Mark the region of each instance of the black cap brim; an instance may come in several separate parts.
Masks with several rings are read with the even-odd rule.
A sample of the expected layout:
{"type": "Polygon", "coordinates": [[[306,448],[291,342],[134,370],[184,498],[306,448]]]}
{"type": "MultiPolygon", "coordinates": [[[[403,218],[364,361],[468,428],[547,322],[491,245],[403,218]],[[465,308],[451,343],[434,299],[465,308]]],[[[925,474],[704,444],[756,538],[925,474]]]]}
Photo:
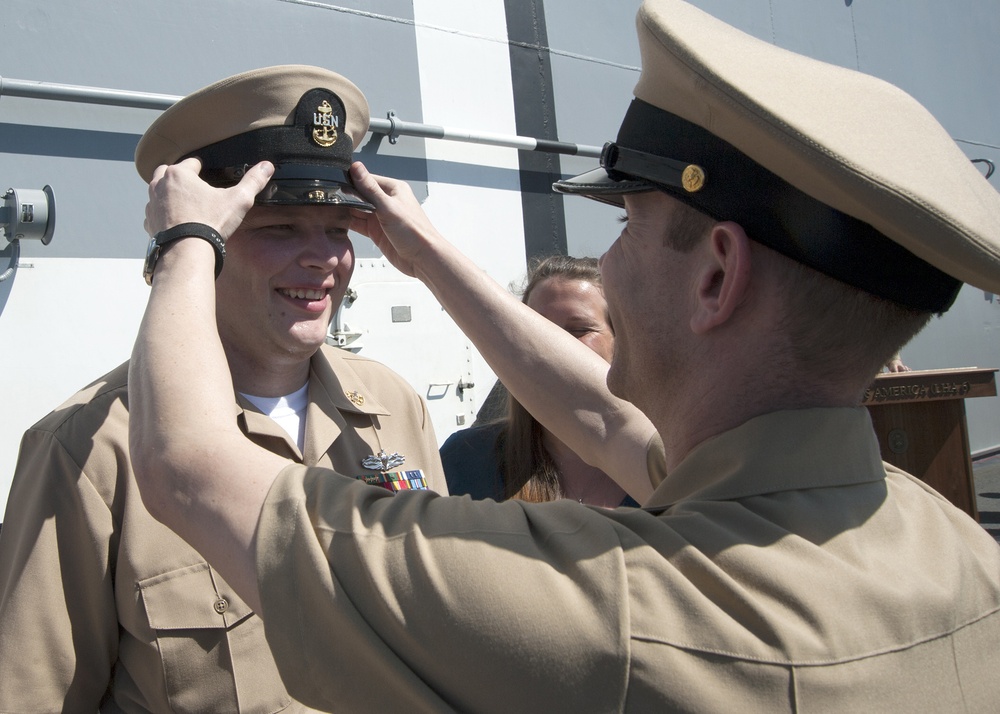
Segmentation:
{"type": "Polygon", "coordinates": [[[374,213],[376,207],[357,196],[350,184],[328,180],[306,179],[278,179],[270,181],[256,197],[255,204],[267,206],[300,205],[341,206],[374,213]]]}
{"type": "MultiPolygon", "coordinates": [[[[342,206],[374,213],[376,207],[357,196],[347,170],[332,166],[286,163],[275,164],[275,173],[255,199],[256,205],[315,205],[342,206]]],[[[202,168],[201,177],[212,185],[222,187],[234,186],[242,177],[248,166],[244,164],[217,169],[202,168]]]]}
{"type": "Polygon", "coordinates": [[[651,191],[657,188],[654,184],[646,180],[630,177],[615,179],[611,177],[606,169],[600,167],[590,171],[568,179],[564,179],[553,183],[552,187],[554,191],[565,194],[580,195],[618,207],[624,207],[623,195],[651,191]]]}

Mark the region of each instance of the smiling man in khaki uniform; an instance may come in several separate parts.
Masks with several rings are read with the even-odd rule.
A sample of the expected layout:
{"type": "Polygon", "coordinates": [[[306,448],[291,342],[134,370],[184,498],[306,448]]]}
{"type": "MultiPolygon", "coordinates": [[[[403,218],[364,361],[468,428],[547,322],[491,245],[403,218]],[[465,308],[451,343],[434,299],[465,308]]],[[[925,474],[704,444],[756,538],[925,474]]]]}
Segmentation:
{"type": "MultiPolygon", "coordinates": [[[[616,142],[606,149],[601,168],[558,187],[625,206],[628,223],[601,263],[617,343],[606,384],[646,413],[665,445],[666,471],[643,510],[594,510],[569,501],[542,504],[478,502],[419,493],[404,502],[327,470],[304,468],[257,448],[215,415],[225,405],[227,369],[212,319],[214,249],[203,239],[182,239],[163,256],[132,362],[132,455],[142,496],[153,513],[199,549],[251,603],[260,603],[269,643],[289,691],[316,706],[340,701],[346,711],[607,712],[992,711],[1000,699],[1000,549],[981,527],[919,481],[882,463],[861,393],[885,361],[936,313],[948,309],[963,281],[1000,293],[1000,198],[927,111],[903,92],[871,77],[804,58],[747,36],[679,0],[645,0],[637,20],[644,68],[616,142]],[[195,402],[205,406],[195,424],[185,418],[195,402]],[[202,369],[184,369],[177,352],[202,369]]],[[[423,279],[453,307],[453,282],[493,317],[505,310],[495,292],[430,225],[405,184],[372,176],[355,164],[354,185],[378,210],[355,221],[399,267],[423,279]]],[[[149,230],[202,221],[228,236],[274,169],[259,163],[236,188],[223,193],[199,181],[193,160],[158,168],[150,185],[149,230]]],[[[575,364],[584,348],[535,319],[527,329],[560,360],[575,364]]]]}
{"type": "MultiPolygon", "coordinates": [[[[0,711],[255,712],[299,711],[279,679],[258,616],[201,556],[144,510],[131,473],[128,449],[127,365],[121,366],[72,398],[25,433],[0,541],[0,711]]],[[[344,189],[353,147],[368,130],[368,106],[361,92],[343,77],[323,69],[293,66],[269,68],[230,78],[186,98],[164,113],[144,135],[136,154],[138,170],[147,181],[157,164],[195,153],[205,158],[207,178],[218,184],[232,183],[247,163],[267,158],[282,168],[227,246],[227,274],[217,281],[219,323],[231,372],[226,419],[264,449],[296,463],[322,466],[394,487],[446,489],[434,433],[423,401],[403,379],[380,364],[324,345],[326,329],[347,288],[353,268],[349,207],[370,208],[344,189]]]]}

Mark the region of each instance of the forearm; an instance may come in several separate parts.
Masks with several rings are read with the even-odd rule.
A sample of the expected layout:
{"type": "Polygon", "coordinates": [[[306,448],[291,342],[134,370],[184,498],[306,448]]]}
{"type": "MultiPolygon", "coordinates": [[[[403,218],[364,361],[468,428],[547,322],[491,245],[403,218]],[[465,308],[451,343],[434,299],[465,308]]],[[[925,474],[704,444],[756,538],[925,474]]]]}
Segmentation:
{"type": "MultiPolygon", "coordinates": [[[[163,248],[153,274],[151,291],[130,364],[129,387],[131,414],[130,443],[140,450],[133,452],[133,459],[160,454],[177,447],[182,453],[189,448],[177,436],[180,431],[190,432],[198,445],[202,428],[225,431],[232,429],[231,416],[233,398],[231,374],[219,339],[215,313],[215,249],[208,241],[193,237],[182,237],[163,248]]],[[[198,223],[213,227],[224,241],[237,229],[254,199],[239,190],[260,172],[256,167],[247,173],[240,185],[228,190],[212,189],[199,178],[200,161],[189,159],[170,167],[158,167],[150,184],[145,226],[151,236],[182,224],[198,223]]],[[[154,467],[155,458],[142,464],[154,467]]]]}
{"type": "Polygon", "coordinates": [[[233,418],[233,394],[229,372],[215,326],[214,311],[215,298],[212,272],[204,267],[213,261],[212,248],[202,240],[192,238],[179,240],[165,252],[156,269],[156,278],[138,334],[130,366],[129,380],[131,436],[133,443],[132,461],[146,470],[161,464],[173,468],[182,465],[174,454],[175,450],[187,457],[190,450],[203,447],[202,437],[217,430],[224,431],[233,418]]]}

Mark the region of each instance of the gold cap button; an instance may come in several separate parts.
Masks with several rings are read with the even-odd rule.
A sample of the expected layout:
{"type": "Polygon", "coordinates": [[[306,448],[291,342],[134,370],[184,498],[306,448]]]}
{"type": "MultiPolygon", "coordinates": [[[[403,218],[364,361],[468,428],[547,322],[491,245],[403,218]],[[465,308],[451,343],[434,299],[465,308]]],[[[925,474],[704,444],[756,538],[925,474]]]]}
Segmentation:
{"type": "Polygon", "coordinates": [[[692,164],[686,167],[682,174],[682,183],[686,191],[690,193],[694,193],[698,191],[704,186],[706,179],[706,173],[700,166],[692,164]]]}

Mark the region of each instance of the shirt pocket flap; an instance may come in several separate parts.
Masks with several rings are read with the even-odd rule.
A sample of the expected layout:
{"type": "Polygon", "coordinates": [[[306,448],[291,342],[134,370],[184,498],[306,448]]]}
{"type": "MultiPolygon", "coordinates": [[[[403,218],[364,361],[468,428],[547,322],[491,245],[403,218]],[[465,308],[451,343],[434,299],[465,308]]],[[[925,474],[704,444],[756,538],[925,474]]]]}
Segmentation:
{"type": "Polygon", "coordinates": [[[206,563],[199,563],[141,580],[138,584],[149,625],[153,630],[175,630],[213,628],[229,628],[252,614],[252,610],[236,594],[220,576],[212,571],[206,563]]]}

